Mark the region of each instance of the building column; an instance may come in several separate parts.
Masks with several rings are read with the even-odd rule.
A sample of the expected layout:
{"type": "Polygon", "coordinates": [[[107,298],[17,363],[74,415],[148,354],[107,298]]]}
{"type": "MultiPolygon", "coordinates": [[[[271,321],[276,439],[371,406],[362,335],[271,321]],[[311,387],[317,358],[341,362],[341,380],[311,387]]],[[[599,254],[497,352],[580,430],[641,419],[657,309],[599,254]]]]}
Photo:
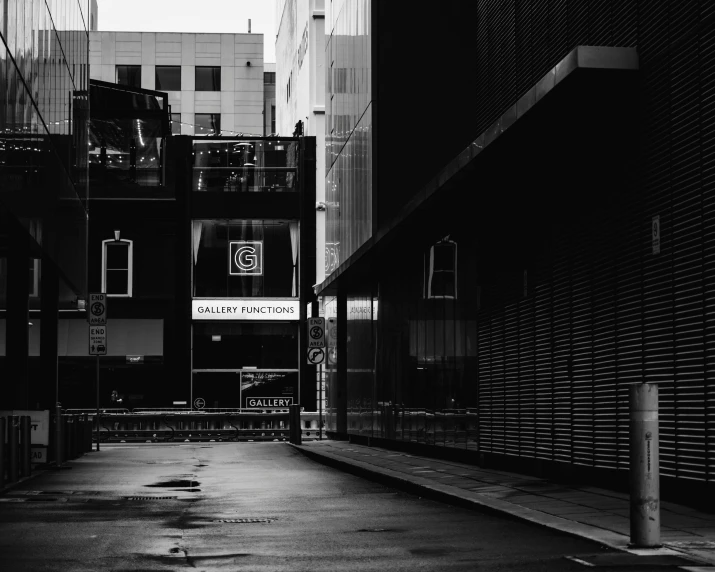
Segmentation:
{"type": "Polygon", "coordinates": [[[337,360],[337,372],[336,429],[338,434],[346,436],[348,429],[348,421],[347,417],[348,409],[348,398],[347,391],[348,387],[347,368],[348,359],[347,352],[347,295],[343,292],[339,292],[337,298],[337,340],[336,344],[337,360]]]}
{"type": "Polygon", "coordinates": [[[10,214],[8,222],[7,293],[6,328],[6,361],[8,375],[6,393],[10,398],[9,409],[28,409],[29,389],[28,377],[29,369],[29,265],[30,245],[27,230],[10,214]]]}
{"type": "Polygon", "coordinates": [[[41,263],[41,283],[40,287],[41,305],[40,360],[40,373],[39,386],[33,396],[33,405],[38,402],[41,409],[51,409],[55,404],[60,401],[58,381],[58,333],[59,311],[59,276],[54,263],[44,256],[41,263]]]}

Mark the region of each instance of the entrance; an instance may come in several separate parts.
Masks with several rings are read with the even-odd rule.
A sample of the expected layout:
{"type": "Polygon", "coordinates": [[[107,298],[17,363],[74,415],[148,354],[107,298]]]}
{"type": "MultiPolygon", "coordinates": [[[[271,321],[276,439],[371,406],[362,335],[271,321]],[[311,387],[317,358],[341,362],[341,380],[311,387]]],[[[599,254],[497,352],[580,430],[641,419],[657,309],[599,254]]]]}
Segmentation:
{"type": "Polygon", "coordinates": [[[192,371],[192,403],[197,398],[203,398],[206,409],[275,408],[285,408],[289,405],[297,402],[298,369],[272,369],[242,368],[240,369],[196,369],[192,371]]]}

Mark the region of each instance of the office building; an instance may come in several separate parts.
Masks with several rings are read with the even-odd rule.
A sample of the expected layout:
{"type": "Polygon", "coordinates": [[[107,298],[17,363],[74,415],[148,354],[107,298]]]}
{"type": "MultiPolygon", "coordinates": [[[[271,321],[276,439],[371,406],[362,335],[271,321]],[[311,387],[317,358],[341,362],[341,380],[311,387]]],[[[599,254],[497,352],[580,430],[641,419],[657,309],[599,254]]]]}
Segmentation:
{"type": "Polygon", "coordinates": [[[279,22],[276,39],[276,89],[277,134],[293,135],[299,123],[304,135],[315,137],[319,151],[317,158],[316,197],[317,212],[316,217],[316,280],[321,283],[325,276],[325,186],[325,155],[323,151],[325,143],[325,0],[277,0],[276,13],[279,22]]]}
{"type": "Polygon", "coordinates": [[[49,3],[39,0],[27,0],[23,2],[3,2],[0,8],[0,142],[0,373],[3,409],[51,408],[63,395],[57,391],[58,354],[67,354],[67,337],[62,325],[68,316],[84,313],[77,300],[84,300],[87,290],[87,135],[89,78],[88,59],[88,4],[61,0],[49,3]]]}
{"type": "Polygon", "coordinates": [[[259,136],[263,134],[264,83],[263,34],[209,34],[141,32],[91,32],[90,37],[90,74],[92,79],[133,87],[168,92],[173,134],[189,135],[214,135],[237,136],[242,134],[259,136]]]}
{"type": "Polygon", "coordinates": [[[715,219],[709,174],[714,133],[710,128],[713,33],[713,9],[694,2],[674,3],[667,12],[650,2],[591,4],[567,1],[543,9],[525,2],[442,2],[437,11],[408,11],[396,3],[338,0],[326,4],[326,163],[327,243],[331,251],[327,277],[316,289],[337,329],[329,381],[329,427],[339,435],[402,447],[423,447],[489,464],[624,484],[628,474],[628,395],[631,384],[649,382],[659,384],[661,481],[667,494],[709,495],[713,490],[713,384],[709,374],[712,262],[709,233],[715,219]],[[419,42],[417,30],[429,31],[429,41],[419,42]]]}

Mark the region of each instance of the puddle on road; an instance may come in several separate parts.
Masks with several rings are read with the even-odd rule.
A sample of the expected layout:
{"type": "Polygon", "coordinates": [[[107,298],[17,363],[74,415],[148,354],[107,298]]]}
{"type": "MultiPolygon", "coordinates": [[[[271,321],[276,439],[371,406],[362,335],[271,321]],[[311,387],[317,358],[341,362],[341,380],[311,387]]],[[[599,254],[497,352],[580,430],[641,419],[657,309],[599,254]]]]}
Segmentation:
{"type": "Polygon", "coordinates": [[[201,484],[197,481],[193,480],[179,479],[172,480],[164,481],[143,486],[148,487],[173,488],[193,488],[201,484]]]}

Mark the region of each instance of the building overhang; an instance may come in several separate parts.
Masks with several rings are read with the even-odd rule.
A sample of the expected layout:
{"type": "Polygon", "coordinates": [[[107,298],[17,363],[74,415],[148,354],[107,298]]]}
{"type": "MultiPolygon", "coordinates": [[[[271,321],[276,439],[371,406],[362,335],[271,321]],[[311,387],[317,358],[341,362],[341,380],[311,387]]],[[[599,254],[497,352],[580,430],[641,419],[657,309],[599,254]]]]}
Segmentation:
{"type": "MultiPolygon", "coordinates": [[[[598,115],[606,117],[609,123],[602,126],[604,131],[616,124],[622,117],[633,116],[639,64],[637,49],[593,46],[578,46],[550,70],[468,146],[445,166],[422,188],[412,198],[391,221],[363,244],[320,284],[315,285],[314,290],[317,295],[327,296],[334,295],[349,282],[352,288],[361,284],[368,284],[373,280],[375,256],[388,245],[400,239],[406,229],[422,224],[431,217],[452,216],[450,210],[435,206],[449,200],[470,201],[481,199],[494,190],[487,185],[479,187],[480,172],[488,169],[498,149],[510,149],[506,141],[528,131],[528,139],[539,142],[541,138],[548,139],[549,125],[558,123],[563,125],[588,115],[596,110],[598,115]],[[476,187],[476,191],[470,194],[455,190],[466,182],[476,187]]],[[[459,217],[458,210],[466,208],[467,204],[458,204],[451,210],[459,217]]],[[[534,173],[534,184],[538,185],[543,173],[534,173]]],[[[519,169],[519,157],[513,157],[513,168],[519,169]]],[[[560,165],[544,165],[545,170],[553,167],[558,174],[560,165]]],[[[523,141],[520,150],[524,151],[523,141]]]]}

